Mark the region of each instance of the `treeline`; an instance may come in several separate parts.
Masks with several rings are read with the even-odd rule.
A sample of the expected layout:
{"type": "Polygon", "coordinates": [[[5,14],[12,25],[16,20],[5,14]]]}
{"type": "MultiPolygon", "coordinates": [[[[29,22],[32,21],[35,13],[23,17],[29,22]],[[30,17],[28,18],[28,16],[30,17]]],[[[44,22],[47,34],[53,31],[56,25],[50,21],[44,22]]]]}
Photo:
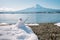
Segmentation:
{"type": "Polygon", "coordinates": [[[21,14],[24,13],[22,14],[31,13],[60,13],[60,11],[56,12],[0,12],[0,14],[21,14]]]}

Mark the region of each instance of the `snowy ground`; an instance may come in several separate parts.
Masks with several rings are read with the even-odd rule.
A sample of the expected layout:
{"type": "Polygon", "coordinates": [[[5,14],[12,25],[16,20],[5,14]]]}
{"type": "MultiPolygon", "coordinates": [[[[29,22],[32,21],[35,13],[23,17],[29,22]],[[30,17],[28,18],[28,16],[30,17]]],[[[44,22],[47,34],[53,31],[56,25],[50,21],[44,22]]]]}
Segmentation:
{"type": "Polygon", "coordinates": [[[30,27],[26,26],[27,31],[22,29],[23,28],[19,28],[14,25],[6,25],[4,26],[0,26],[0,40],[38,40],[37,36],[34,34],[30,27]]]}
{"type": "Polygon", "coordinates": [[[55,23],[54,25],[60,26],[60,23],[55,23]]]}

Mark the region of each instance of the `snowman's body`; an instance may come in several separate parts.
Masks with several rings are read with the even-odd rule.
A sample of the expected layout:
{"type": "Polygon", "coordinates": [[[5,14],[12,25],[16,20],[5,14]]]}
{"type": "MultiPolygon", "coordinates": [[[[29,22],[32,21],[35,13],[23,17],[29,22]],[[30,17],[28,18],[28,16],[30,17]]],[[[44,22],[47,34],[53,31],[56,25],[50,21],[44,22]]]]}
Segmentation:
{"type": "Polygon", "coordinates": [[[22,20],[18,20],[18,23],[17,21],[16,27],[18,27],[18,28],[23,30],[28,33],[32,33],[33,32],[30,27],[26,26],[22,20]]]}

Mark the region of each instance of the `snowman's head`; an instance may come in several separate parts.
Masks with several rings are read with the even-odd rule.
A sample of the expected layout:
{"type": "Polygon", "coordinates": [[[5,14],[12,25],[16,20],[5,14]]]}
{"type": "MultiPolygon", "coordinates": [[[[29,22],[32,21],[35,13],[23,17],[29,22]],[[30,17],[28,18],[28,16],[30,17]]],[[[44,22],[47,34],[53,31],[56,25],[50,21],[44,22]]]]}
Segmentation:
{"type": "Polygon", "coordinates": [[[22,18],[18,19],[21,21],[22,21],[22,18]]]}

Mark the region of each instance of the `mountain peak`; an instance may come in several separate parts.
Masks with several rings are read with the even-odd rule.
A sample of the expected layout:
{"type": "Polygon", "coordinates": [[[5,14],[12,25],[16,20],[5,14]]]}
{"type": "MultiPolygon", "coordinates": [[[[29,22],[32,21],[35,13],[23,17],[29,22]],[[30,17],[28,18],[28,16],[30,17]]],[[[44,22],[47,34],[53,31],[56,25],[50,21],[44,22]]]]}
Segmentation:
{"type": "Polygon", "coordinates": [[[38,4],[37,5],[36,3],[35,8],[41,8],[43,7],[38,4]]]}
{"type": "Polygon", "coordinates": [[[40,7],[40,5],[38,4],[36,4],[36,7],[40,7]]]}

